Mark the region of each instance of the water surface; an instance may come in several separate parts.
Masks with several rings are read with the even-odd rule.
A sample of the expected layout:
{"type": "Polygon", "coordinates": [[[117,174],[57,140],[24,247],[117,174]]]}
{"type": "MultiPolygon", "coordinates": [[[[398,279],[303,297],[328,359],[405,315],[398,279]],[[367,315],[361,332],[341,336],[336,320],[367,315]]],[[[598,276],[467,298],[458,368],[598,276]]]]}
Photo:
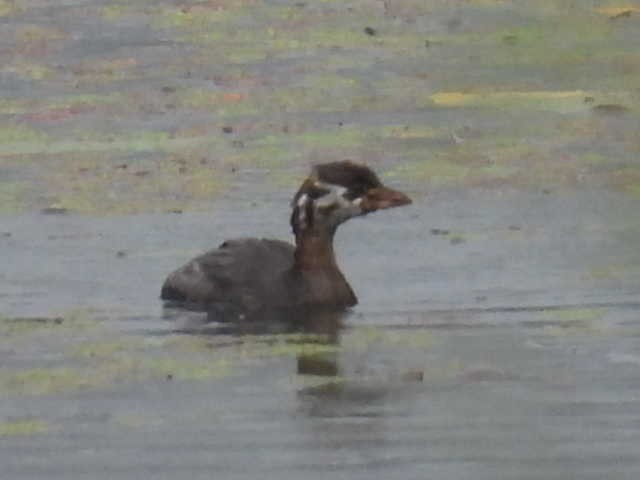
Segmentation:
{"type": "Polygon", "coordinates": [[[639,110],[638,2],[411,1],[375,2],[134,1],[131,5],[91,0],[0,2],[0,349],[0,477],[11,479],[266,478],[539,479],[636,479],[640,477],[640,307],[639,110]],[[163,308],[157,296],[165,276],[190,258],[232,237],[255,236],[290,239],[288,202],[313,163],[349,158],[368,162],[389,185],[411,194],[413,205],[348,222],[335,237],[339,263],[361,301],[345,318],[300,318],[296,328],[202,324],[199,314],[163,308]]]}

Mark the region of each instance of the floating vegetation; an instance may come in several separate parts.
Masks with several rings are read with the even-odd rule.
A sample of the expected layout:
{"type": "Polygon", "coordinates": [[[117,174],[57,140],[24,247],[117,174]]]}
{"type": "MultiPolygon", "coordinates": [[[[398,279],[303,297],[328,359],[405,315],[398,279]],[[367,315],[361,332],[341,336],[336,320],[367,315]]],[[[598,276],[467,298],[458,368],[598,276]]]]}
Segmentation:
{"type": "Polygon", "coordinates": [[[595,11],[612,19],[626,18],[630,17],[634,13],[640,13],[640,7],[635,6],[631,5],[622,5],[618,6],[605,6],[596,8],[595,11]]]}
{"type": "Polygon", "coordinates": [[[27,436],[36,435],[46,433],[50,430],[50,426],[47,422],[36,419],[26,419],[24,420],[19,420],[4,422],[0,423],[0,438],[4,437],[27,436]]]}
{"type": "MultiPolygon", "coordinates": [[[[454,107],[473,107],[509,109],[521,108],[540,110],[548,110],[563,113],[581,112],[591,109],[589,102],[584,99],[604,98],[608,99],[615,98],[616,94],[602,94],[577,90],[575,91],[508,91],[475,93],[457,92],[441,92],[431,95],[430,99],[438,106],[454,107]]],[[[598,110],[607,111],[628,111],[627,107],[614,104],[602,104],[592,108],[598,110]]],[[[620,94],[619,98],[625,97],[624,93],[620,94]]]]}
{"type": "Polygon", "coordinates": [[[17,13],[18,9],[15,4],[15,0],[0,0],[0,17],[6,17],[12,14],[17,13]]]}
{"type": "Polygon", "coordinates": [[[37,83],[37,95],[18,94],[0,99],[0,165],[18,173],[0,191],[3,212],[52,208],[91,214],[125,214],[152,211],[184,211],[206,207],[235,182],[222,172],[229,163],[268,170],[265,180],[277,186],[290,180],[292,167],[323,159],[388,159],[388,174],[439,187],[535,187],[551,182],[564,189],[587,181],[633,193],[638,189],[630,182],[607,181],[617,175],[607,162],[630,163],[639,146],[634,138],[640,99],[631,86],[640,71],[640,57],[625,37],[625,19],[638,13],[633,5],[610,3],[569,7],[555,0],[519,6],[519,21],[509,22],[512,3],[498,0],[470,0],[454,15],[445,2],[361,2],[347,7],[334,2],[284,4],[243,1],[169,5],[148,2],[100,6],[94,9],[71,9],[69,14],[95,16],[107,29],[143,21],[146,28],[138,33],[151,41],[120,54],[84,55],[81,43],[55,17],[47,24],[30,20],[37,12],[14,1],[0,0],[0,17],[20,13],[26,18],[13,32],[12,59],[3,69],[12,79],[37,83]],[[577,153],[572,161],[557,161],[595,137],[600,150],[608,160],[602,166],[585,168],[577,153]],[[154,40],[157,35],[177,42],[178,55],[154,40]],[[59,54],[62,44],[80,52],[70,60],[59,54]],[[497,15],[506,20],[498,24],[486,20],[497,15]],[[627,118],[628,125],[612,125],[619,118],[627,118]],[[625,149],[616,147],[621,136],[625,149]]]}
{"type": "Polygon", "coordinates": [[[45,331],[47,335],[52,335],[58,332],[62,332],[64,334],[81,331],[99,326],[99,322],[92,318],[88,313],[81,310],[75,310],[64,315],[47,317],[6,317],[0,316],[0,332],[10,338],[10,336],[28,333],[45,331]]]}

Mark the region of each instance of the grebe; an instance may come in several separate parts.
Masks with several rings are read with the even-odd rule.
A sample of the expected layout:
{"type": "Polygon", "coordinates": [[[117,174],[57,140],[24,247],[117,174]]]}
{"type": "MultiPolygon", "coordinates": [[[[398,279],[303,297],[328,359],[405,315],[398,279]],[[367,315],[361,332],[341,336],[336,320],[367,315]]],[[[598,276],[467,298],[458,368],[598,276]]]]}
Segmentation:
{"type": "Polygon", "coordinates": [[[290,221],[295,239],[295,246],[279,240],[251,238],[243,238],[225,241],[217,248],[198,256],[168,276],[161,289],[161,298],[173,304],[177,302],[188,308],[208,311],[213,319],[223,320],[257,318],[265,311],[312,309],[343,309],[357,304],[357,298],[337,265],[333,247],[333,238],[338,226],[353,217],[364,215],[375,211],[410,204],[411,200],[407,195],[384,186],[373,171],[366,166],[349,161],[342,161],[315,165],[291,201],[292,210],[290,221]]]}

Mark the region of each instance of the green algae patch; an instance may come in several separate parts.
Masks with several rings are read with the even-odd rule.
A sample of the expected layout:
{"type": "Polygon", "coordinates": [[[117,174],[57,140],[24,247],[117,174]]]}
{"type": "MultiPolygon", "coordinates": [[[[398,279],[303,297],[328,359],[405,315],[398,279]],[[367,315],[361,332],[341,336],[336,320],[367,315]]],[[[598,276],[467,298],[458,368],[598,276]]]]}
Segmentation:
{"type": "Polygon", "coordinates": [[[0,181],[0,213],[14,213],[23,209],[28,190],[28,187],[25,182],[16,182],[0,181]]]}
{"type": "Polygon", "coordinates": [[[0,98],[0,113],[7,115],[22,115],[24,123],[18,124],[24,128],[30,122],[55,122],[68,119],[76,115],[101,109],[113,112],[118,109],[124,111],[131,108],[131,104],[128,100],[129,96],[119,92],[92,94],[86,93],[66,95],[54,95],[44,98],[0,98]]]}
{"type": "Polygon", "coordinates": [[[49,423],[36,419],[28,419],[26,420],[20,420],[5,422],[0,422],[0,438],[5,437],[30,436],[47,433],[50,429],[49,423]]]}
{"type": "Polygon", "coordinates": [[[4,393],[8,393],[20,395],[32,395],[36,396],[71,392],[99,387],[107,382],[100,378],[100,373],[69,367],[55,367],[51,368],[36,368],[19,371],[0,369],[0,390],[4,393]]]}
{"type": "MultiPolygon", "coordinates": [[[[148,211],[159,211],[182,210],[208,204],[212,198],[223,190],[223,173],[207,164],[197,148],[192,154],[176,155],[159,152],[139,160],[124,159],[109,152],[94,153],[85,155],[78,152],[55,160],[59,167],[55,172],[42,179],[51,200],[57,207],[80,213],[101,214],[127,214],[148,211]]],[[[168,141],[175,147],[174,143],[194,147],[199,139],[182,138],[168,141]]],[[[152,136],[159,144],[146,143],[138,138],[136,145],[153,150],[166,144],[152,136]]],[[[104,144],[108,149],[110,144],[104,144]]]]}
{"type": "Polygon", "coordinates": [[[392,346],[422,349],[430,347],[434,341],[434,337],[430,332],[422,331],[407,331],[393,330],[385,332],[379,341],[392,346]]]}
{"type": "Polygon", "coordinates": [[[52,367],[40,367],[21,370],[5,368],[0,369],[0,391],[4,394],[33,396],[62,395],[80,391],[113,390],[123,385],[153,381],[183,380],[188,381],[200,381],[228,376],[231,372],[232,361],[215,353],[185,355],[181,358],[170,358],[162,345],[150,346],[128,338],[117,338],[107,341],[84,342],[84,337],[73,340],[70,353],[59,360],[60,364],[52,367]]]}
{"type": "Polygon", "coordinates": [[[602,308],[569,308],[565,309],[551,310],[542,312],[542,316],[547,319],[566,322],[567,321],[589,321],[601,319],[606,313],[606,309],[602,308]]]}
{"type": "MultiPolygon", "coordinates": [[[[637,256],[630,256],[627,263],[616,263],[594,267],[589,270],[585,273],[584,278],[591,280],[614,280],[618,281],[627,280],[640,277],[640,266],[636,257],[637,256]]],[[[633,234],[634,238],[637,238],[638,234],[633,234]]]]}
{"type": "Polygon", "coordinates": [[[63,318],[59,317],[16,317],[12,318],[0,317],[0,333],[7,336],[12,336],[25,334],[61,325],[63,322],[63,318]]]}
{"type": "Polygon", "coordinates": [[[215,362],[217,356],[223,354],[227,367],[231,363],[238,364],[258,358],[280,357],[334,353],[340,350],[340,346],[334,343],[328,335],[318,334],[274,334],[272,335],[243,335],[239,337],[220,337],[212,338],[188,335],[181,335],[168,339],[165,346],[170,349],[180,351],[190,355],[207,356],[215,362]]]}
{"type": "Polygon", "coordinates": [[[199,88],[192,88],[190,89],[181,89],[176,92],[175,97],[176,105],[180,107],[195,110],[215,111],[216,114],[224,116],[247,115],[260,113],[260,106],[256,104],[256,100],[245,93],[241,92],[228,91],[224,92],[215,91],[199,88]]]}
{"type": "Polygon", "coordinates": [[[570,335],[601,335],[607,333],[612,329],[602,322],[607,313],[607,309],[603,308],[583,308],[578,307],[544,311],[540,314],[541,319],[550,323],[544,329],[544,333],[549,335],[558,337],[570,335]]]}
{"type": "Polygon", "coordinates": [[[100,326],[101,322],[95,318],[94,312],[88,308],[78,308],[65,312],[58,316],[54,317],[53,325],[58,324],[66,329],[71,329],[75,331],[83,331],[96,328],[100,326]],[[57,321],[61,318],[61,322],[57,321]]]}
{"type": "Polygon", "coordinates": [[[303,355],[317,355],[337,353],[341,348],[329,335],[319,334],[274,334],[272,335],[244,335],[234,338],[227,337],[211,338],[195,336],[177,336],[168,340],[166,344],[167,348],[175,349],[188,354],[207,355],[215,361],[216,355],[224,354],[224,362],[240,363],[258,358],[281,357],[295,357],[303,355]]]}
{"type": "Polygon", "coordinates": [[[19,10],[14,0],[0,0],[0,17],[6,17],[19,12],[19,10]]]}
{"type": "Polygon", "coordinates": [[[446,130],[427,125],[421,125],[388,125],[380,128],[378,132],[372,132],[383,138],[403,140],[428,139],[442,139],[446,134],[446,130]]]}
{"type": "Polygon", "coordinates": [[[43,132],[29,127],[23,124],[10,124],[8,125],[0,126],[0,154],[5,153],[11,153],[11,149],[6,147],[7,145],[16,144],[39,144],[41,145],[47,143],[51,140],[49,136],[43,132]]]}
{"type": "Polygon", "coordinates": [[[609,182],[615,189],[623,191],[633,195],[640,195],[640,168],[633,166],[624,166],[609,173],[609,182]]]}
{"type": "Polygon", "coordinates": [[[54,70],[44,65],[22,61],[18,61],[4,68],[6,72],[12,73],[26,80],[41,81],[45,80],[51,77],[55,74],[54,70]]]}
{"type": "Polygon", "coordinates": [[[36,153],[49,153],[49,149],[53,141],[52,137],[40,130],[21,123],[10,124],[0,125],[0,159],[36,153]]]}
{"type": "Polygon", "coordinates": [[[144,341],[131,339],[121,339],[117,340],[89,342],[84,342],[72,351],[72,355],[81,358],[109,358],[114,357],[122,353],[126,353],[134,351],[145,350],[147,346],[144,341]]]}
{"type": "Polygon", "coordinates": [[[590,322],[565,322],[558,325],[551,325],[544,328],[544,333],[553,337],[562,337],[576,335],[583,335],[592,336],[605,335],[610,333],[610,329],[606,327],[596,325],[590,322]]]}
{"type": "Polygon", "coordinates": [[[130,96],[120,92],[111,92],[109,93],[82,93],[71,95],[55,96],[48,98],[46,102],[43,102],[39,108],[43,109],[48,108],[54,109],[58,108],[87,109],[102,107],[110,107],[110,109],[119,106],[127,106],[130,96]]]}
{"type": "Polygon", "coordinates": [[[306,375],[298,375],[293,379],[296,389],[302,394],[315,395],[327,392],[333,393],[343,391],[350,382],[350,380],[346,378],[338,376],[332,377],[326,377],[314,375],[306,375]]]}
{"type": "Polygon", "coordinates": [[[22,48],[26,48],[28,52],[39,46],[43,48],[50,48],[52,43],[64,41],[68,38],[69,34],[63,30],[56,28],[44,27],[46,26],[33,24],[31,25],[25,25],[18,28],[15,35],[15,39],[22,48]]]}
{"type": "Polygon", "coordinates": [[[118,20],[130,14],[135,12],[132,6],[123,5],[119,4],[106,5],[108,6],[103,7],[101,12],[103,17],[109,20],[113,21],[118,20]]]}
{"type": "Polygon", "coordinates": [[[638,182],[627,186],[626,189],[628,192],[636,196],[639,196],[640,198],[640,182],[638,182]]]}
{"type": "Polygon", "coordinates": [[[27,112],[26,102],[24,100],[4,98],[0,98],[0,114],[7,115],[13,115],[22,114],[27,112]]]}
{"type": "Polygon", "coordinates": [[[130,80],[137,77],[138,59],[131,57],[117,58],[105,60],[85,61],[78,64],[73,67],[73,71],[78,82],[91,82],[92,84],[101,83],[108,83],[120,80],[130,80]]]}
{"type": "Polygon", "coordinates": [[[8,338],[11,337],[33,333],[43,333],[47,335],[53,335],[60,333],[67,336],[69,333],[84,332],[99,326],[99,322],[90,317],[90,315],[85,312],[79,310],[70,312],[64,315],[48,317],[4,317],[0,316],[0,332],[8,338]]]}
{"type": "MultiPolygon", "coordinates": [[[[20,371],[5,369],[0,369],[0,391],[6,394],[34,396],[61,395],[82,391],[111,390],[121,385],[152,380],[163,379],[174,371],[170,368],[177,369],[176,374],[179,378],[194,379],[199,379],[214,375],[203,376],[202,372],[208,372],[206,365],[184,363],[168,364],[155,362],[137,355],[133,355],[129,352],[121,351],[116,354],[99,358],[92,358],[90,363],[79,366],[64,366],[33,368],[20,371]]],[[[211,367],[211,371],[218,371],[218,368],[211,367]]]]}
{"type": "Polygon", "coordinates": [[[431,149],[417,148],[410,144],[405,150],[404,161],[386,171],[385,176],[396,177],[412,182],[423,183],[442,188],[461,187],[499,188],[504,186],[527,189],[547,188],[552,185],[562,188],[576,187],[591,182],[618,184],[621,191],[632,182],[632,176],[616,175],[609,165],[610,160],[599,154],[585,155],[568,153],[569,145],[581,142],[585,133],[600,128],[585,120],[576,121],[568,120],[564,124],[559,121],[549,124],[556,132],[547,132],[549,126],[544,126],[538,131],[533,130],[527,134],[517,131],[509,131],[509,127],[496,136],[487,132],[467,138],[464,131],[451,133],[431,149]]]}
{"type": "Polygon", "coordinates": [[[220,348],[224,348],[237,345],[241,343],[241,339],[232,339],[224,337],[216,337],[210,338],[206,336],[192,335],[171,335],[163,341],[163,346],[167,348],[178,352],[190,354],[201,354],[205,352],[211,352],[220,348]]]}
{"type": "Polygon", "coordinates": [[[71,153],[93,153],[125,151],[131,153],[137,153],[172,150],[180,150],[193,144],[193,139],[186,138],[178,139],[170,138],[168,134],[163,132],[140,132],[134,135],[106,135],[100,136],[92,135],[71,140],[57,140],[33,130],[22,128],[14,128],[6,131],[0,130],[0,140],[5,140],[0,147],[0,155],[35,155],[40,154],[55,155],[71,153]]]}
{"type": "Polygon", "coordinates": [[[435,105],[445,107],[473,107],[478,108],[517,109],[523,108],[535,110],[548,110],[563,113],[571,113],[589,110],[590,106],[585,102],[585,98],[593,97],[593,93],[578,90],[574,91],[508,91],[476,93],[454,92],[440,92],[432,94],[429,98],[435,105]]]}
{"type": "Polygon", "coordinates": [[[391,330],[383,328],[371,326],[359,327],[350,330],[342,337],[341,342],[343,348],[347,350],[367,350],[371,348],[378,348],[401,347],[421,350],[429,348],[433,344],[434,338],[430,332],[409,330],[405,331],[401,330],[391,330]]]}
{"type": "Polygon", "coordinates": [[[612,19],[619,18],[630,17],[633,13],[637,14],[640,13],[640,6],[636,6],[628,4],[624,5],[618,4],[619,5],[612,4],[598,7],[593,9],[598,13],[608,17],[612,19]]]}
{"type": "Polygon", "coordinates": [[[235,12],[220,6],[220,8],[209,7],[205,4],[189,7],[185,6],[173,9],[162,9],[156,16],[156,24],[163,27],[176,27],[185,29],[197,29],[212,28],[216,24],[226,22],[235,17],[235,12]]]}
{"type": "Polygon", "coordinates": [[[301,342],[295,342],[283,337],[283,340],[271,342],[249,342],[243,345],[241,349],[241,355],[244,357],[295,357],[303,355],[314,355],[330,353],[334,353],[340,350],[340,346],[332,344],[328,344],[301,342]]]}
{"type": "Polygon", "coordinates": [[[514,110],[521,109],[556,112],[563,114],[571,114],[592,111],[605,110],[610,106],[617,106],[625,111],[629,111],[640,106],[640,99],[633,93],[622,91],[596,91],[570,90],[568,91],[489,91],[469,92],[443,91],[432,94],[429,98],[434,105],[441,107],[459,108],[463,107],[472,108],[484,108],[506,110],[514,110]]]}

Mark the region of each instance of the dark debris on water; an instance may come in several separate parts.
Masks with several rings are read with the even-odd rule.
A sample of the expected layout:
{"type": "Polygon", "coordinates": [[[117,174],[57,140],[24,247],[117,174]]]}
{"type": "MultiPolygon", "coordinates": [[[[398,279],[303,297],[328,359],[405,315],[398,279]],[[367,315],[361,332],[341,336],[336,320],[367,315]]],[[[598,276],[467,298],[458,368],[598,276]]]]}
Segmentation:
{"type": "Polygon", "coordinates": [[[61,215],[69,213],[69,209],[62,207],[57,207],[53,206],[51,207],[46,207],[42,209],[41,208],[41,213],[47,215],[61,215]]]}

